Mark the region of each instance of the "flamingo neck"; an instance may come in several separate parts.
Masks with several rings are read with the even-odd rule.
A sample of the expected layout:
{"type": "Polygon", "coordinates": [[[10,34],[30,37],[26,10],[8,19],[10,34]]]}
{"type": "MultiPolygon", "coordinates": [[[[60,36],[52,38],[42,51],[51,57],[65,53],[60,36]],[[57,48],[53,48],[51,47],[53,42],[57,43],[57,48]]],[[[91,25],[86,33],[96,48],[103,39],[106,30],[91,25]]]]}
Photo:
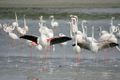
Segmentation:
{"type": "Polygon", "coordinates": [[[26,20],[24,15],[24,28],[26,25],[26,20]]]}
{"type": "Polygon", "coordinates": [[[92,39],[94,39],[94,26],[92,26],[92,39]]]}
{"type": "Polygon", "coordinates": [[[102,28],[100,26],[100,28],[99,31],[100,29],[99,36],[101,36],[102,28]]]}
{"type": "Polygon", "coordinates": [[[86,25],[85,37],[86,39],[88,37],[87,32],[88,28],[87,30],[87,26],[86,25]]]}
{"type": "Polygon", "coordinates": [[[82,29],[84,36],[85,34],[84,23],[83,21],[82,23],[82,29]]]}
{"type": "Polygon", "coordinates": [[[72,25],[70,21],[70,36],[73,37],[72,32],[72,25]]]}
{"type": "Polygon", "coordinates": [[[17,24],[18,24],[18,20],[16,12],[15,13],[15,19],[17,24]]]}
{"type": "Polygon", "coordinates": [[[77,46],[77,32],[75,35],[75,46],[77,46]]]}

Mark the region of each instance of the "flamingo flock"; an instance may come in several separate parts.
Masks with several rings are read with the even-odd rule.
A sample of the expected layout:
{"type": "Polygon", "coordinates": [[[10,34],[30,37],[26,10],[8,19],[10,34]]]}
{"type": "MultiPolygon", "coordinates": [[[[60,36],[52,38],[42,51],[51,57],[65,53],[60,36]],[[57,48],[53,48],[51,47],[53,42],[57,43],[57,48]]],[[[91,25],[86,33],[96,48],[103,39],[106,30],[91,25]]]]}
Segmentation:
{"type": "Polygon", "coordinates": [[[77,54],[81,52],[81,48],[82,49],[88,50],[94,53],[98,53],[98,51],[108,48],[116,47],[120,52],[119,46],[118,39],[120,39],[120,24],[117,26],[114,25],[114,19],[116,18],[112,17],[111,20],[109,30],[110,31],[104,30],[103,31],[102,27],[98,27],[100,28],[99,33],[99,37],[97,40],[94,36],[95,27],[93,25],[91,28],[91,32],[89,32],[90,33],[93,35],[89,36],[88,37],[88,29],[86,29],[89,27],[84,25],[87,23],[87,20],[82,20],[81,25],[81,26],[78,26],[79,22],[79,20],[77,16],[75,15],[70,15],[70,19],[68,23],[69,23],[69,28],[70,36],[68,36],[63,33],[62,32],[57,35],[53,34],[56,32],[54,30],[59,27],[60,24],[56,21],[53,15],[49,17],[51,20],[50,24],[51,28],[47,27],[46,25],[47,21],[43,19],[43,16],[40,16],[39,19],[40,19],[38,23],[39,29],[38,27],[38,31],[40,35],[40,36],[28,34],[29,28],[27,24],[27,22],[25,18],[25,14],[23,17],[23,23],[24,21],[23,27],[19,26],[17,15],[15,12],[15,20],[11,25],[7,24],[0,24],[0,29],[3,29],[4,32],[8,33],[9,37],[14,40],[18,40],[25,39],[26,42],[30,45],[37,48],[37,49],[42,50],[50,46],[55,46],[55,44],[59,44],[63,46],[67,45],[68,41],[72,40],[73,42],[74,43],[70,46],[73,46],[73,49],[77,54]],[[19,37],[16,33],[14,32],[18,32],[19,33],[19,37]],[[83,30],[79,30],[79,27],[82,29],[83,30]]]}

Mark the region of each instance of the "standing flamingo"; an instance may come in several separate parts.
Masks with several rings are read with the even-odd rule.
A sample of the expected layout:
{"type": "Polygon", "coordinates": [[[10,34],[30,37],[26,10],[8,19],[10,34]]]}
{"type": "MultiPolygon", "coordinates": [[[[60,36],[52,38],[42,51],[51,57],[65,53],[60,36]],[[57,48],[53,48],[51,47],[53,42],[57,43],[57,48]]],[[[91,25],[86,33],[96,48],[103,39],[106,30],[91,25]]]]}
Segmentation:
{"type": "MultiPolygon", "coordinates": [[[[17,30],[21,35],[25,35],[28,31],[29,30],[27,24],[26,26],[25,14],[24,16],[24,27],[22,28],[18,26],[20,25],[16,25],[17,30]]],[[[18,15],[15,15],[17,23],[16,24],[18,23],[17,16],[18,15]]]]}
{"type": "Polygon", "coordinates": [[[115,33],[117,31],[116,27],[113,22],[113,20],[116,18],[114,17],[111,18],[111,22],[110,25],[111,23],[110,29],[110,33],[115,33]]]}
{"type": "Polygon", "coordinates": [[[60,24],[56,21],[55,20],[53,14],[51,17],[50,15],[51,21],[51,23],[52,29],[56,29],[59,25],[60,24]]]}
{"type": "MultiPolygon", "coordinates": [[[[118,46],[118,43],[115,41],[114,40],[116,40],[116,38],[114,37],[112,38],[110,36],[107,38],[108,34],[106,33],[106,31],[101,31],[104,32],[104,35],[103,35],[103,33],[102,33],[102,36],[101,36],[99,41],[97,41],[94,39],[94,34],[93,33],[94,33],[94,27],[92,27],[92,37],[90,37],[90,39],[86,36],[85,40],[87,41],[85,43],[80,43],[79,42],[77,43],[80,47],[90,51],[89,50],[92,51],[93,53],[97,53],[99,50],[105,49],[105,48],[114,47],[118,46]],[[107,39],[104,39],[106,37],[107,39]],[[104,36],[106,36],[104,37],[104,36]],[[110,38],[111,38],[111,39],[110,38]],[[114,39],[115,38],[115,39],[114,39]],[[109,39],[110,39],[110,40],[109,39]],[[112,40],[113,40],[113,41],[112,40]]],[[[75,46],[75,44],[72,45],[75,46]]]]}
{"type": "Polygon", "coordinates": [[[45,23],[45,20],[43,20],[43,16],[40,17],[39,28],[40,26],[39,31],[40,33],[45,35],[50,38],[53,38],[54,37],[54,33],[52,29],[50,29],[46,26],[42,25],[45,23]]]}

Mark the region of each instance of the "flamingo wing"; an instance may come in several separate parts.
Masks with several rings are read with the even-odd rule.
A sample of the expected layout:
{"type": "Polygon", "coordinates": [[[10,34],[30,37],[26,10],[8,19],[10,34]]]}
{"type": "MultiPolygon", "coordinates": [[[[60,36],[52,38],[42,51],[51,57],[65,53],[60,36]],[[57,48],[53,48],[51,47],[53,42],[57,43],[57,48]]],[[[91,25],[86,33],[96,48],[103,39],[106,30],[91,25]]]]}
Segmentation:
{"type": "Polygon", "coordinates": [[[98,47],[99,45],[99,49],[106,49],[107,48],[119,46],[119,44],[117,43],[112,42],[108,41],[103,41],[105,42],[101,41],[103,42],[99,42],[98,47]]]}
{"type": "Polygon", "coordinates": [[[52,45],[62,43],[73,39],[71,38],[66,36],[62,36],[60,37],[56,37],[51,39],[50,41],[50,45],[52,45]]]}
{"type": "MultiPolygon", "coordinates": [[[[84,43],[85,44],[81,43],[78,43],[76,44],[82,48],[87,49],[85,50],[90,50],[90,49],[89,45],[84,43]]],[[[75,44],[71,45],[74,46],[75,46],[75,44]]]]}
{"type": "Polygon", "coordinates": [[[22,36],[19,37],[25,39],[35,42],[37,45],[38,42],[37,41],[38,37],[31,35],[24,35],[22,36]]]}

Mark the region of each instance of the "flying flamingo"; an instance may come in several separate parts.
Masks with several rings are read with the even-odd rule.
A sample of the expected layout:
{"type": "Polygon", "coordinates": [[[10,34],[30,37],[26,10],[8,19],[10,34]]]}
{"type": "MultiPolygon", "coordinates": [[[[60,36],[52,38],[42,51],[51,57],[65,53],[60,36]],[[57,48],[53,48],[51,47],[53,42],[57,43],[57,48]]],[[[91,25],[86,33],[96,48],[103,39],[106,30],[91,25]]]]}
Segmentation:
{"type": "Polygon", "coordinates": [[[24,35],[19,38],[22,38],[28,40],[29,40],[35,43],[36,45],[41,44],[43,48],[45,48],[52,45],[61,43],[71,40],[71,38],[66,36],[61,37],[57,37],[49,38],[45,35],[41,35],[40,37],[29,35],[24,35]]]}

